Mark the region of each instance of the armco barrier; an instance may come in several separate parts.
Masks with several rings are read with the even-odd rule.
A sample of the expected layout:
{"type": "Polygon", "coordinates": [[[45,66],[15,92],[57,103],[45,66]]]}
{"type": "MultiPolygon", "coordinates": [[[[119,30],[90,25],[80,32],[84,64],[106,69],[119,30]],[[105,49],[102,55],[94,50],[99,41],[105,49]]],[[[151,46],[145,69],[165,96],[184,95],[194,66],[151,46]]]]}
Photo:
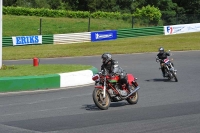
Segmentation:
{"type": "MultiPolygon", "coordinates": [[[[80,33],[74,33],[62,34],[46,35],[42,35],[42,44],[67,44],[76,43],[91,42],[91,32],[84,32],[80,33]]],[[[159,26],[155,27],[151,27],[139,28],[123,29],[117,30],[117,38],[137,37],[142,36],[159,35],[163,35],[164,33],[164,26],[159,26]]],[[[12,39],[12,37],[3,37],[3,47],[13,46],[12,39]]],[[[101,32],[100,30],[99,32],[101,32]]]]}
{"type": "Polygon", "coordinates": [[[126,29],[122,29],[117,31],[117,38],[121,38],[134,37],[144,36],[159,35],[164,35],[164,30],[163,26],[159,26],[155,27],[151,27],[139,28],[126,29]]]}
{"type": "Polygon", "coordinates": [[[92,33],[88,32],[84,32],[82,33],[77,33],[61,34],[54,34],[53,40],[54,40],[53,44],[70,44],[75,43],[90,42],[91,40],[91,36],[90,34],[92,33]]]}
{"type": "Polygon", "coordinates": [[[4,47],[13,46],[12,39],[12,37],[3,37],[2,40],[2,47],[4,47]]]}
{"type": "Polygon", "coordinates": [[[74,72],[57,74],[53,74],[38,76],[31,76],[13,77],[8,77],[0,78],[0,92],[9,92],[24,91],[48,89],[64,87],[67,87],[81,85],[93,83],[92,79],[92,75],[98,72],[98,69],[94,67],[88,70],[78,71],[74,72]]]}
{"type": "Polygon", "coordinates": [[[42,44],[53,44],[53,35],[42,35],[42,44]]]}

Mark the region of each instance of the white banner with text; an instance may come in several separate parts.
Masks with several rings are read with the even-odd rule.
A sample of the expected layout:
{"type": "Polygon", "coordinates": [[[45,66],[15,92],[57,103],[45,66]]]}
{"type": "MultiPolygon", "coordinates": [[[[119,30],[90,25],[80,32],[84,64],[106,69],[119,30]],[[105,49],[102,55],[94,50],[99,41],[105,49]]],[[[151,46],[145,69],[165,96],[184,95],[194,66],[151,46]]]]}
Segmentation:
{"type": "Polygon", "coordinates": [[[178,25],[164,26],[164,29],[165,35],[178,34],[186,33],[195,32],[200,32],[200,23],[195,23],[193,24],[184,24],[178,25]]]}
{"type": "Polygon", "coordinates": [[[20,36],[12,37],[13,44],[14,46],[18,45],[22,45],[37,44],[42,44],[42,35],[37,35],[39,36],[36,35],[34,36],[20,36]]]}

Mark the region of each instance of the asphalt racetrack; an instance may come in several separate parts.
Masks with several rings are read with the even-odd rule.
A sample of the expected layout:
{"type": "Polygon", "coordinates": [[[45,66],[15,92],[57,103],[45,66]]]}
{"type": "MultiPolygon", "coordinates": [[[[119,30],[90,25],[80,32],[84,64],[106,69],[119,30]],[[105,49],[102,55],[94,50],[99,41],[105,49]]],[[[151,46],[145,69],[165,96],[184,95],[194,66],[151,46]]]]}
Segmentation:
{"type": "MultiPolygon", "coordinates": [[[[92,96],[94,85],[82,86],[67,89],[65,88],[48,91],[43,91],[16,93],[12,93],[0,94],[0,133],[84,133],[123,133],[127,132],[132,133],[199,133],[200,131],[200,51],[174,52],[172,50],[175,68],[177,69],[178,82],[170,81],[163,78],[159,69],[159,64],[156,62],[155,57],[157,53],[134,54],[120,55],[113,55],[113,58],[119,61],[119,65],[129,73],[131,73],[138,78],[138,82],[141,88],[139,91],[139,102],[135,105],[130,105],[125,101],[112,103],[108,110],[99,110],[94,104],[92,96]]],[[[40,64],[85,64],[100,68],[101,62],[100,56],[94,56],[92,57],[60,58],[52,59],[40,59],[40,64]]],[[[18,61],[3,61],[3,64],[28,64],[32,63],[32,60],[22,60],[18,61]]]]}

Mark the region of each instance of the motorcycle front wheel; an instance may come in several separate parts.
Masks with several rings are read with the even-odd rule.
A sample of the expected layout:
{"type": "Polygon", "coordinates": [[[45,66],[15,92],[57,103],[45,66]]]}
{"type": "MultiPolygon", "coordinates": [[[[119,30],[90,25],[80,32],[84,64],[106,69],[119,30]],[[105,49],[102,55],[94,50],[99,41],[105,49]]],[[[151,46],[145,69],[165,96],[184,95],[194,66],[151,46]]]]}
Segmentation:
{"type": "MultiPolygon", "coordinates": [[[[133,95],[126,99],[129,104],[136,104],[137,103],[139,98],[138,91],[133,94],[133,95]]],[[[135,89],[132,85],[132,89],[134,90],[135,89]]]]}
{"type": "Polygon", "coordinates": [[[109,108],[110,104],[110,98],[107,92],[106,93],[105,98],[103,98],[103,89],[97,88],[95,88],[93,92],[93,100],[95,104],[99,109],[103,110],[107,110],[109,108]]]}
{"type": "Polygon", "coordinates": [[[172,74],[174,78],[175,82],[178,82],[178,80],[177,76],[173,71],[172,74]]]}

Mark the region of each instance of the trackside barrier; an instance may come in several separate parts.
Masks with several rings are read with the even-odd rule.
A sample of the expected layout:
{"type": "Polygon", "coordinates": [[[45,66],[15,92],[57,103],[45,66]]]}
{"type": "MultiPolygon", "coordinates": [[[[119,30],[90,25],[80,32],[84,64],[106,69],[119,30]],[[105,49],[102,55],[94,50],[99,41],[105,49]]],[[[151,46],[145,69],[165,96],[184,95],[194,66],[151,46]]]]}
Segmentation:
{"type": "MultiPolygon", "coordinates": [[[[91,42],[92,40],[92,33],[94,34],[97,33],[97,32],[84,32],[82,33],[78,33],[62,34],[46,35],[42,35],[42,44],[67,44],[76,43],[91,42]]],[[[164,30],[163,26],[156,26],[158,27],[154,27],[136,28],[126,29],[116,30],[116,35],[115,39],[120,38],[134,37],[145,36],[156,35],[160,35],[164,34],[164,30]]],[[[13,44],[12,37],[3,37],[3,47],[12,46],[13,46],[13,44]]],[[[101,38],[106,36],[104,35],[102,35],[102,36],[98,34],[98,36],[96,38],[97,41],[103,40],[107,40],[104,38],[103,39],[101,38]]],[[[99,33],[103,32],[104,33],[106,31],[98,31],[98,32],[99,33]]],[[[94,42],[94,39],[93,40],[94,42]]]]}
{"type": "Polygon", "coordinates": [[[53,74],[37,76],[30,76],[12,77],[1,77],[0,80],[0,92],[8,92],[25,91],[36,90],[40,90],[65,87],[69,87],[73,86],[89,84],[94,83],[94,82],[92,79],[93,74],[96,74],[98,71],[98,69],[94,67],[91,68],[87,70],[73,72],[67,73],[53,74]]]}
{"type": "Polygon", "coordinates": [[[22,91],[35,90],[44,89],[55,88],[59,88],[60,86],[60,76],[57,74],[51,74],[53,75],[36,76],[31,76],[13,77],[8,77],[0,78],[0,92],[7,92],[22,91]]]}
{"type": "Polygon", "coordinates": [[[99,31],[91,32],[91,40],[92,42],[99,41],[104,41],[113,40],[117,39],[117,31],[115,30],[107,30],[105,31],[99,31]]]}
{"type": "MultiPolygon", "coordinates": [[[[195,32],[199,32],[200,30],[200,23],[196,23],[194,24],[186,24],[180,25],[164,26],[146,27],[142,28],[138,28],[124,29],[116,30],[116,38],[114,33],[112,33],[112,35],[106,31],[88,32],[78,33],[62,34],[46,35],[42,35],[42,44],[64,44],[79,43],[95,41],[108,40],[112,40],[120,38],[137,37],[142,36],[161,35],[178,34],[182,33],[195,32]],[[103,33],[102,35],[100,34],[103,33]]],[[[3,37],[3,47],[12,46],[13,46],[13,44],[12,37],[3,37]]],[[[115,31],[114,29],[112,32],[115,31]]]]}
{"type": "MultiPolygon", "coordinates": [[[[17,46],[15,42],[13,42],[13,38],[17,38],[15,37],[3,37],[3,40],[2,47],[14,46],[13,45],[17,46]]],[[[42,40],[42,44],[53,44],[53,35],[42,35],[42,39],[41,42],[42,40]]],[[[26,38],[26,39],[31,36],[18,36],[16,37],[26,38]]],[[[26,43],[22,44],[19,45],[28,45],[26,43]]],[[[28,40],[25,40],[23,41],[26,42],[27,41],[28,43],[28,40]]],[[[35,35],[37,36],[41,36],[41,35],[35,35]]],[[[29,40],[30,42],[30,39],[29,40]]]]}
{"type": "Polygon", "coordinates": [[[117,38],[123,38],[134,37],[145,36],[158,35],[162,35],[164,34],[164,30],[163,26],[158,26],[156,27],[152,27],[138,28],[126,29],[122,29],[117,31],[117,38]]]}
{"type": "Polygon", "coordinates": [[[62,34],[54,34],[53,38],[54,38],[53,44],[67,44],[76,43],[89,42],[91,41],[91,37],[90,34],[92,33],[88,32],[84,32],[82,33],[78,33],[62,34]]]}
{"type": "Polygon", "coordinates": [[[200,23],[195,23],[193,24],[184,24],[176,25],[164,26],[164,34],[167,35],[178,34],[187,33],[196,32],[200,32],[200,23]]]}
{"type": "Polygon", "coordinates": [[[42,35],[42,44],[53,44],[53,35],[42,35]]]}
{"type": "Polygon", "coordinates": [[[12,37],[3,37],[2,40],[2,47],[4,47],[13,46],[12,37]]]}

